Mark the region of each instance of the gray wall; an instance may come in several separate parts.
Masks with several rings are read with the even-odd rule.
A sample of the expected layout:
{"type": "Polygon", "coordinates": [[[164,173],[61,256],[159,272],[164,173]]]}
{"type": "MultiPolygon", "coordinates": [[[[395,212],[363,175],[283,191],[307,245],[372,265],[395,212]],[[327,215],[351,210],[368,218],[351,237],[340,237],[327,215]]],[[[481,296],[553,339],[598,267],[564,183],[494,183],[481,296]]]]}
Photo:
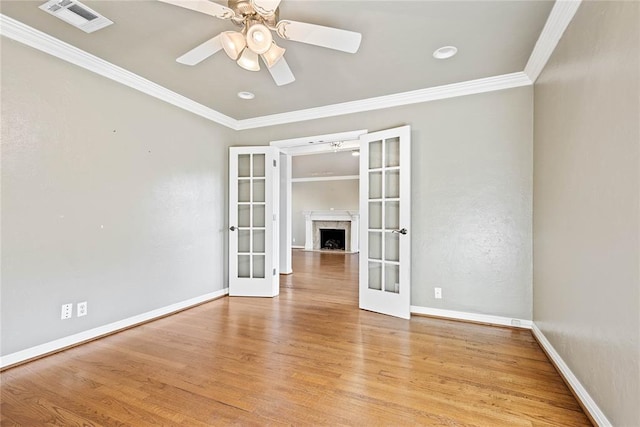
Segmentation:
{"type": "Polygon", "coordinates": [[[527,319],[531,319],[532,295],[531,287],[532,137],[532,87],[521,88],[396,108],[240,132],[235,136],[237,144],[254,145],[276,140],[360,129],[379,130],[408,124],[412,126],[412,300],[413,305],[527,319]],[[443,300],[434,300],[432,289],[436,286],[443,287],[443,300]]]}
{"type": "Polygon", "coordinates": [[[2,39],[2,285],[1,289],[2,355],[7,354],[222,289],[226,281],[225,241],[227,144],[233,133],[194,115],[62,61],[9,40],[2,39]],[[62,321],[59,316],[62,303],[88,301],[88,316],[62,321]]]}
{"type": "Polygon", "coordinates": [[[635,2],[583,2],[535,87],[534,211],[534,321],[610,420],[616,426],[640,426],[640,309],[639,244],[640,222],[639,200],[640,186],[639,75],[639,4],[635,2]]]}
{"type": "Polygon", "coordinates": [[[292,237],[296,239],[292,244],[295,246],[305,246],[305,218],[303,212],[313,210],[346,210],[359,211],[359,180],[355,179],[350,180],[317,181],[307,182],[296,182],[292,183],[292,237]]]}

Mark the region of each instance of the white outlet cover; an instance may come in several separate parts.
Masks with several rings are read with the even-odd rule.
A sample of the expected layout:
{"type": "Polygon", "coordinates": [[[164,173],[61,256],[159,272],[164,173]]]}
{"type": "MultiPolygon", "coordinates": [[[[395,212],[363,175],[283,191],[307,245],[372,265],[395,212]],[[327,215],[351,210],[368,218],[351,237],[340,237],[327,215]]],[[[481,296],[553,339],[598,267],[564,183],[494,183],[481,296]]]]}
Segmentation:
{"type": "Polygon", "coordinates": [[[71,318],[73,313],[73,306],[72,302],[67,304],[63,304],[61,310],[61,319],[63,320],[71,318]]]}
{"type": "Polygon", "coordinates": [[[81,302],[77,304],[77,317],[81,317],[87,315],[87,302],[85,301],[86,302],[81,302]]]}

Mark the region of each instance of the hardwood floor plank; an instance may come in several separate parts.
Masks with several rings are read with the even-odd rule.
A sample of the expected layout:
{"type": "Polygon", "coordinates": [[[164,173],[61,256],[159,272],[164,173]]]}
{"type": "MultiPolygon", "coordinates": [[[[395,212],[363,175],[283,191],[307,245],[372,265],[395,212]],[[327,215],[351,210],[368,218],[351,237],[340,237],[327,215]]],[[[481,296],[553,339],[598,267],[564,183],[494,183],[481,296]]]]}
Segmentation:
{"type": "Polygon", "coordinates": [[[101,425],[116,426],[177,425],[198,426],[225,425],[359,425],[508,426],[585,426],[592,425],[529,331],[417,316],[408,321],[358,309],[358,255],[293,251],[294,274],[281,277],[281,295],[276,298],[223,298],[0,373],[2,404],[1,425],[101,425]]]}

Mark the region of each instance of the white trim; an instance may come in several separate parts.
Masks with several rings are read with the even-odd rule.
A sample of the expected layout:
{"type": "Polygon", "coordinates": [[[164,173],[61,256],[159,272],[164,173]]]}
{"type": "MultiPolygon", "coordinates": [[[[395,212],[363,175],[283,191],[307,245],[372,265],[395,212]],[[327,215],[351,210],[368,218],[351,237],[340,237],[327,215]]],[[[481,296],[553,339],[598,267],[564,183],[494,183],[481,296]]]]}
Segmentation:
{"type": "Polygon", "coordinates": [[[237,120],[223,114],[183,96],[111,63],[20,22],[0,13],[0,35],[4,36],[39,50],[127,86],[222,125],[235,129],[237,125],[237,120]]]}
{"type": "Polygon", "coordinates": [[[390,95],[290,112],[239,120],[232,118],[150,81],[142,77],[7,16],[0,13],[0,35],[4,36],[76,65],[195,114],[234,130],[244,130],[363,112],[487,92],[531,85],[532,81],[523,72],[519,72],[390,95]]]}
{"type": "Polygon", "coordinates": [[[134,316],[102,326],[42,344],[23,350],[0,357],[0,369],[8,366],[41,356],[72,346],[110,334],[114,333],[127,328],[174,313],[185,309],[223,296],[228,294],[228,287],[219,291],[209,293],[177,303],[134,316]]]}
{"type": "Polygon", "coordinates": [[[524,71],[383,96],[283,113],[240,120],[232,118],[154,83],[135,74],[4,15],[0,13],[0,34],[118,82],[234,130],[245,130],[389,108],[525,86],[532,85],[538,77],[581,3],[581,0],[557,0],[554,5],[527,63],[524,71]]]}
{"type": "Polygon", "coordinates": [[[612,425],[605,415],[562,358],[535,323],[532,324],[532,333],[538,341],[554,364],[580,401],[597,425],[603,427],[610,427],[612,425]]]}
{"type": "Polygon", "coordinates": [[[296,245],[292,245],[291,248],[294,249],[304,249],[304,246],[296,245]]]}
{"type": "Polygon", "coordinates": [[[558,43],[574,16],[581,3],[581,0],[557,0],[554,5],[525,67],[524,72],[532,82],[535,82],[541,73],[556,47],[558,43]]]}
{"type": "Polygon", "coordinates": [[[523,319],[512,318],[500,316],[482,314],[432,308],[428,307],[415,306],[411,305],[411,313],[439,317],[483,323],[502,326],[516,327],[526,329],[531,329],[532,325],[532,321],[523,319]]]}
{"type": "Polygon", "coordinates": [[[244,130],[284,124],[337,116],[426,102],[463,96],[531,85],[533,83],[523,71],[514,73],[417,90],[331,105],[241,120],[237,122],[238,130],[244,130]]]}
{"type": "Polygon", "coordinates": [[[345,176],[333,176],[315,177],[293,178],[291,180],[292,183],[299,182],[308,182],[327,181],[350,180],[359,180],[359,175],[349,175],[345,176]]]}

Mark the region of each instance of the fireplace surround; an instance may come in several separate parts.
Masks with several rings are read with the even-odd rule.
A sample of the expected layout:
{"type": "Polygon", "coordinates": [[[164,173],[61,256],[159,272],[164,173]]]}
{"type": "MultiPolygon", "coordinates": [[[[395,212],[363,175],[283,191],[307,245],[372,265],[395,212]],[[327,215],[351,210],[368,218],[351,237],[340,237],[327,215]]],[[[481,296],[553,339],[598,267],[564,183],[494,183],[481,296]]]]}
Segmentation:
{"type": "Polygon", "coordinates": [[[305,250],[321,250],[320,229],[328,229],[345,230],[345,252],[359,252],[359,213],[354,211],[338,210],[331,210],[327,211],[307,211],[303,212],[305,216],[305,250]]]}

